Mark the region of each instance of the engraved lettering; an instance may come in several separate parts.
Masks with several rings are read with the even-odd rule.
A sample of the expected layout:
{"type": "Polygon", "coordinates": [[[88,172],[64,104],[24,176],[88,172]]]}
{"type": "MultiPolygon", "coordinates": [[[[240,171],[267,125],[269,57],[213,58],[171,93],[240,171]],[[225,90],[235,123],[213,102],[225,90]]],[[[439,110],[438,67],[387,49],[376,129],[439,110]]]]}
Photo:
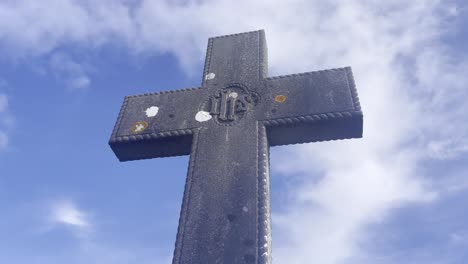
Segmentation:
{"type": "Polygon", "coordinates": [[[208,100],[202,108],[205,111],[209,112],[218,123],[222,124],[226,124],[234,122],[241,119],[249,109],[256,105],[258,102],[258,95],[249,91],[245,87],[241,86],[229,86],[215,92],[208,100]]]}
{"type": "Polygon", "coordinates": [[[221,103],[220,101],[221,107],[219,117],[218,117],[219,119],[224,121],[227,120],[227,112],[228,106],[227,108],[228,100],[228,96],[227,91],[223,91],[221,97],[221,103]]]}
{"type": "Polygon", "coordinates": [[[228,119],[232,121],[235,120],[235,110],[237,98],[230,98],[229,101],[229,106],[230,104],[228,119]]]}

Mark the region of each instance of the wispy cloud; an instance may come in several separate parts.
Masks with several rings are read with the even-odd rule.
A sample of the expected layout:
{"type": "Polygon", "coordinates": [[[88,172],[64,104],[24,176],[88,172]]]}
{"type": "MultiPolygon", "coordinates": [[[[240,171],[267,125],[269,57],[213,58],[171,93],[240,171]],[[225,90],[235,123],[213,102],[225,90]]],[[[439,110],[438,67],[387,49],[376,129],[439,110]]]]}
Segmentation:
{"type": "Polygon", "coordinates": [[[0,94],[0,113],[2,113],[6,111],[8,107],[8,98],[6,94],[0,94]]]}
{"type": "Polygon", "coordinates": [[[57,76],[59,80],[64,80],[66,86],[70,89],[83,89],[89,86],[91,82],[90,78],[87,75],[87,71],[86,67],[79,63],[75,61],[68,55],[64,53],[54,53],[50,58],[50,67],[52,72],[57,76]]]}
{"type": "Polygon", "coordinates": [[[68,263],[72,264],[97,263],[128,264],[133,263],[149,264],[154,263],[170,263],[172,245],[162,248],[155,242],[148,245],[148,241],[137,241],[133,238],[125,239],[115,239],[125,233],[119,234],[119,227],[126,226],[120,221],[109,221],[109,217],[101,214],[67,195],[64,194],[62,198],[47,200],[36,199],[32,201],[27,198],[23,202],[11,204],[3,208],[4,213],[0,228],[4,237],[13,236],[11,240],[7,238],[0,242],[0,248],[9,250],[4,254],[0,254],[0,263],[40,263],[57,264],[68,263]]]}
{"type": "Polygon", "coordinates": [[[92,226],[90,221],[89,216],[84,210],[79,208],[71,199],[62,199],[53,202],[50,204],[49,219],[52,228],[55,226],[65,226],[71,228],[71,232],[75,232],[76,235],[81,236],[87,233],[91,230],[92,226]]]}
{"type": "Polygon", "coordinates": [[[8,139],[9,141],[7,134],[4,132],[0,131],[0,150],[3,149],[5,149],[8,145],[8,139]]]}
{"type": "MultiPolygon", "coordinates": [[[[100,218],[95,216],[91,220],[91,215],[90,211],[78,206],[77,202],[69,198],[67,199],[59,199],[49,203],[48,210],[49,208],[48,222],[46,232],[50,232],[55,228],[64,227],[75,236],[77,244],[76,253],[75,257],[72,261],[66,260],[70,263],[114,263],[118,264],[137,263],[152,263],[160,261],[163,263],[170,263],[172,256],[165,255],[168,250],[141,244],[135,244],[122,241],[109,240],[104,230],[100,229],[100,218]]],[[[59,261],[56,263],[64,263],[59,261]]]]}
{"type": "MultiPolygon", "coordinates": [[[[7,148],[9,144],[9,138],[7,132],[7,130],[11,127],[12,123],[12,119],[11,114],[8,113],[9,105],[8,95],[0,93],[0,150],[3,150],[7,148]]],[[[8,86],[7,85],[6,81],[0,79],[0,88],[4,87],[8,86]]]]}
{"type": "Polygon", "coordinates": [[[7,49],[14,58],[21,58],[49,53],[62,44],[73,43],[91,47],[108,42],[114,36],[125,37],[128,30],[129,9],[124,1],[74,1],[70,0],[62,1],[48,0],[41,2],[33,2],[25,0],[18,1],[1,1],[0,6],[0,36],[2,48],[7,49]]]}
{"type": "Polygon", "coordinates": [[[449,139],[437,141],[430,141],[428,144],[428,152],[431,157],[435,159],[440,159],[444,160],[449,159],[454,159],[462,156],[463,154],[468,153],[468,139],[449,139]]]}

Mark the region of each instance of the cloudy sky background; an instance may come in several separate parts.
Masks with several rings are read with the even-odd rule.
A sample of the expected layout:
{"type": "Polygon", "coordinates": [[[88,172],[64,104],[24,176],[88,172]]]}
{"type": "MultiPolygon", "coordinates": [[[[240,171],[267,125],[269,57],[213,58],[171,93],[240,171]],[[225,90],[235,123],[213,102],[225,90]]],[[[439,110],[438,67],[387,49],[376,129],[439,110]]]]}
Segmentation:
{"type": "Polygon", "coordinates": [[[460,1],[345,1],[289,0],[188,1],[70,0],[18,1],[2,0],[0,6],[0,161],[0,263],[170,263],[176,231],[188,158],[184,157],[122,163],[118,163],[107,144],[118,110],[125,95],[199,86],[208,37],[261,29],[265,29],[269,53],[270,76],[348,66],[352,66],[365,117],[363,139],[272,148],[273,258],[275,263],[319,263],[323,264],[390,263],[460,264],[468,262],[468,121],[467,6],[460,1]]]}

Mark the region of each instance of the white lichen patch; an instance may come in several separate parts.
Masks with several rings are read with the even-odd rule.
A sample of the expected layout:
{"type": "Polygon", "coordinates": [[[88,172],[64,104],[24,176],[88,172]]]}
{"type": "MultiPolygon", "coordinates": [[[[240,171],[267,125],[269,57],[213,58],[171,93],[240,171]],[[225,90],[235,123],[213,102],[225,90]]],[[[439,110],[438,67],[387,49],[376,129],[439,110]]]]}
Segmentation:
{"type": "Polygon", "coordinates": [[[205,80],[210,80],[215,78],[215,73],[209,73],[205,76],[205,80]]]}
{"type": "Polygon", "coordinates": [[[141,124],[137,124],[136,126],[135,124],[135,132],[140,132],[144,130],[145,128],[145,126],[141,124]]]}
{"type": "Polygon", "coordinates": [[[199,111],[196,115],[195,117],[196,121],[200,122],[204,122],[210,120],[212,117],[210,113],[205,111],[199,111]]]}
{"type": "Polygon", "coordinates": [[[152,107],[147,108],[145,111],[147,117],[153,117],[157,115],[159,110],[159,107],[155,106],[150,106],[152,107]]]}

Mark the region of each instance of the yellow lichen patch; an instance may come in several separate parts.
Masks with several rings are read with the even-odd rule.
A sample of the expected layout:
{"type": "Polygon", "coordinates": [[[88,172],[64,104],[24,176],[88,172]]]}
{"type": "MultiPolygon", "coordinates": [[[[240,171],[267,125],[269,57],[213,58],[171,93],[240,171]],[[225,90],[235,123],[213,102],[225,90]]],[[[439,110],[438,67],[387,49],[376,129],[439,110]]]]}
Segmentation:
{"type": "Polygon", "coordinates": [[[148,126],[148,123],[144,121],[140,121],[135,123],[134,124],[131,129],[132,129],[133,133],[140,133],[144,131],[148,126]]]}
{"type": "Polygon", "coordinates": [[[275,97],[275,101],[279,103],[282,103],[286,101],[286,96],[282,95],[276,95],[275,97]]]}

